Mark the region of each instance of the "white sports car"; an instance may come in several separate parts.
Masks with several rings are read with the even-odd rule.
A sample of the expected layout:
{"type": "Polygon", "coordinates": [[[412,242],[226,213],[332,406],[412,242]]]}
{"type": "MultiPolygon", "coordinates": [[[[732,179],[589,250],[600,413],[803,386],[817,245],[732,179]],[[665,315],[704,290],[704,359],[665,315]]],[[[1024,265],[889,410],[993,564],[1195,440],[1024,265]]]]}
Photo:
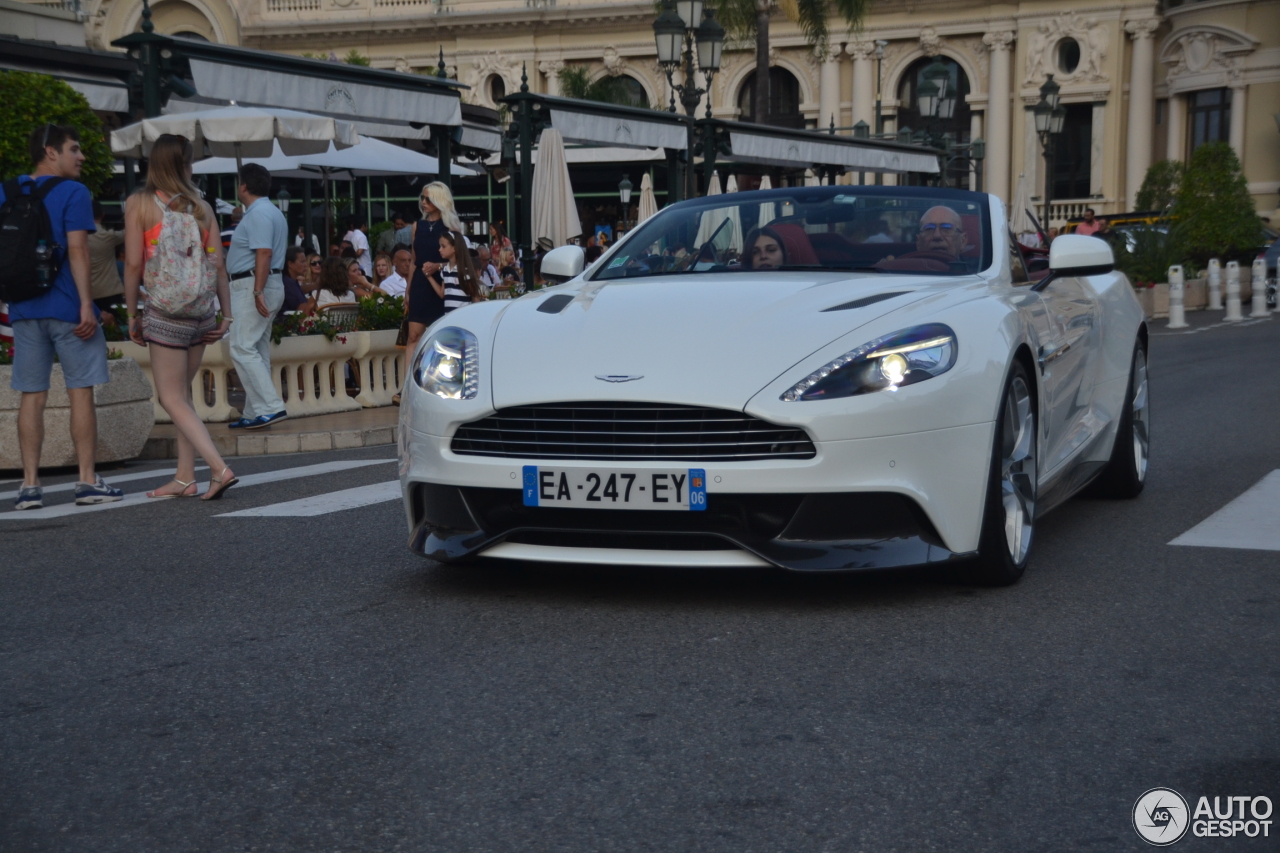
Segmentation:
{"type": "Polygon", "coordinates": [[[1027,565],[1036,519],[1089,484],[1107,495],[1132,498],[1142,490],[1148,459],[1147,333],[1142,312],[1107,243],[1089,236],[1059,236],[1045,268],[1029,272],[997,198],[981,193],[933,188],[830,186],[719,195],[672,205],[638,227],[584,272],[581,249],[563,246],[542,258],[543,277],[563,283],[511,300],[478,303],[447,315],[430,328],[410,360],[400,421],[400,473],[413,551],[444,563],[485,557],[563,562],[720,567],[772,566],[801,571],[851,570],[950,563],[961,578],[987,584],[1014,583],[1027,565]]]}

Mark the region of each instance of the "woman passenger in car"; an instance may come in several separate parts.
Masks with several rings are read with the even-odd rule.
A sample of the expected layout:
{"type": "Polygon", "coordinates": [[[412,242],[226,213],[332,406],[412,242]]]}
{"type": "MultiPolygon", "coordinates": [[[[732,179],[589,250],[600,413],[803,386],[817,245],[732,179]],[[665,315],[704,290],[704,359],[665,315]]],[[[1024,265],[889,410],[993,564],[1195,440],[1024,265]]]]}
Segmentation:
{"type": "Polygon", "coordinates": [[[770,227],[753,229],[748,235],[743,255],[744,267],[753,270],[779,268],[787,263],[785,243],[779,234],[770,227]]]}

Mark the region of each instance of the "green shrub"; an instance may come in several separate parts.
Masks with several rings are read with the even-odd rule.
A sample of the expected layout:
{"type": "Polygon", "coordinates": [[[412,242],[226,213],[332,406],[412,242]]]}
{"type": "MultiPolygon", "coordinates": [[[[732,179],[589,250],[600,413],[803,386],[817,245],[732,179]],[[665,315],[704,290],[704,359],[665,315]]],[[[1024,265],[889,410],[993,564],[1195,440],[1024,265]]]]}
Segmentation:
{"type": "Polygon", "coordinates": [[[1181,162],[1169,160],[1162,160],[1155,163],[1148,169],[1141,188],[1136,196],[1135,208],[1140,211],[1164,211],[1174,203],[1182,178],[1184,168],[1181,162]]]}
{"type": "Polygon", "coordinates": [[[1133,248],[1130,252],[1121,238],[1115,248],[1116,267],[1129,277],[1133,284],[1140,287],[1167,281],[1167,273],[1170,266],[1184,264],[1186,260],[1182,225],[1163,222],[1158,225],[1142,226],[1130,230],[1129,234],[1133,239],[1133,248]]]}
{"type": "Polygon", "coordinates": [[[1184,172],[1172,213],[1180,223],[1186,256],[1202,265],[1211,257],[1219,257],[1223,260],[1247,260],[1263,241],[1262,228],[1235,152],[1227,143],[1207,143],[1197,148],[1184,172]]]}
{"type": "Polygon", "coordinates": [[[93,193],[99,191],[110,178],[113,160],[102,123],[82,95],[61,80],[47,75],[18,71],[0,70],[0,102],[6,106],[0,113],[0,176],[7,178],[31,172],[33,168],[28,151],[28,141],[31,132],[45,122],[73,126],[79,133],[85,158],[80,179],[93,193]]]}
{"type": "Polygon", "coordinates": [[[398,329],[404,316],[404,299],[400,296],[373,295],[359,300],[359,312],[356,328],[361,331],[370,331],[398,329]]]}

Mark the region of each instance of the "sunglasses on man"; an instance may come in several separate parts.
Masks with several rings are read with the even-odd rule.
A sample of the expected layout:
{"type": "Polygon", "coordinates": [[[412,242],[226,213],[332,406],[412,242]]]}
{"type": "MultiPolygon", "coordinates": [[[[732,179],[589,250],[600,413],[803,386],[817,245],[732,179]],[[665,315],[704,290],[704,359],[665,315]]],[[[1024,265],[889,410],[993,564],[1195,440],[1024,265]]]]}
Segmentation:
{"type": "Polygon", "coordinates": [[[950,232],[957,229],[955,228],[958,227],[951,223],[928,223],[920,226],[920,230],[922,233],[929,232],[940,229],[945,232],[950,232]]]}

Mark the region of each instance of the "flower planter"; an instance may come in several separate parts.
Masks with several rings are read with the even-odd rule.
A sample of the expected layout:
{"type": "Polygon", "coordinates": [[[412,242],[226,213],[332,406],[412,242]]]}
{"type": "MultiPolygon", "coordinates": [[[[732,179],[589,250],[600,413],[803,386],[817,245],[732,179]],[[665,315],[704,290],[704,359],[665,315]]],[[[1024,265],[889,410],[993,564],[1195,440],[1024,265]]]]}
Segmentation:
{"type": "Polygon", "coordinates": [[[1184,306],[1186,310],[1202,310],[1206,308],[1208,303],[1207,278],[1194,278],[1186,281],[1184,291],[1184,306]]]}
{"type": "MultiPolygon", "coordinates": [[[[108,361],[110,381],[94,389],[98,439],[95,460],[101,463],[134,459],[140,454],[150,434],[154,420],[152,412],[152,387],[147,375],[134,359],[127,357],[108,361]]],[[[41,457],[41,468],[77,465],[77,460],[70,434],[70,405],[60,364],[54,364],[52,373],[48,400],[45,412],[45,436],[41,457]]],[[[12,365],[0,365],[0,469],[21,468],[21,460],[17,432],[17,415],[22,393],[11,389],[12,365]]]]}
{"type": "Polygon", "coordinates": [[[1168,317],[1169,307],[1169,287],[1167,283],[1158,283],[1148,287],[1142,287],[1135,289],[1135,294],[1143,308],[1144,313],[1147,319],[1168,317]]]}
{"type": "MultiPolygon", "coordinates": [[[[395,348],[396,329],[376,332],[347,332],[330,341],[321,335],[287,337],[270,347],[273,379],[291,417],[357,410],[361,408],[389,405],[403,375],[403,351],[395,348]],[[355,358],[362,376],[371,378],[361,382],[361,394],[353,399],[346,391],[346,362],[355,358]]],[[[240,415],[228,399],[229,375],[235,368],[230,356],[230,342],[223,340],[206,347],[200,374],[193,381],[192,393],[197,413],[205,422],[226,422],[240,415]]],[[[126,342],[117,346],[136,359],[150,379],[149,349],[126,342]]],[[[156,400],[154,410],[155,421],[165,423],[171,420],[156,400]]]]}

